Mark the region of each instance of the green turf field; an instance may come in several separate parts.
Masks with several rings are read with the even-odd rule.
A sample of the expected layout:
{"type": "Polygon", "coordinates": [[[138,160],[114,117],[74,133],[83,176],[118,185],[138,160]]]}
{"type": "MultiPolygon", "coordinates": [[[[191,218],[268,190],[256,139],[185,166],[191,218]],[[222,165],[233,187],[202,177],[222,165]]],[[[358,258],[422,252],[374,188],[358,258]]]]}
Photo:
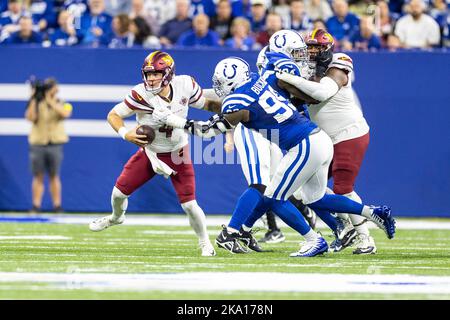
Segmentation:
{"type": "MultiPolygon", "coordinates": [[[[395,240],[388,240],[382,231],[371,229],[377,244],[378,254],[368,256],[354,256],[351,247],[340,253],[311,258],[290,258],[288,254],[298,249],[299,236],[287,228],[283,229],[287,238],[284,243],[263,246],[271,252],[234,255],[217,248],[217,257],[200,257],[196,237],[189,227],[160,226],[116,226],[99,233],[90,232],[85,225],[22,223],[0,223],[0,275],[0,299],[340,299],[450,299],[450,293],[337,292],[318,292],[268,291],[264,292],[244,290],[203,290],[176,289],[136,290],[124,287],[110,288],[101,284],[98,289],[64,281],[47,282],[44,278],[40,281],[8,280],[10,272],[16,274],[37,273],[80,274],[140,274],[167,275],[194,272],[249,272],[253,274],[262,272],[300,274],[310,273],[319,274],[392,275],[417,275],[450,277],[450,230],[398,230],[395,240]],[[49,235],[56,238],[46,239],[49,235]]],[[[211,241],[219,233],[220,227],[209,227],[211,241]]],[[[332,240],[330,231],[321,230],[329,244],[332,240]]]]}

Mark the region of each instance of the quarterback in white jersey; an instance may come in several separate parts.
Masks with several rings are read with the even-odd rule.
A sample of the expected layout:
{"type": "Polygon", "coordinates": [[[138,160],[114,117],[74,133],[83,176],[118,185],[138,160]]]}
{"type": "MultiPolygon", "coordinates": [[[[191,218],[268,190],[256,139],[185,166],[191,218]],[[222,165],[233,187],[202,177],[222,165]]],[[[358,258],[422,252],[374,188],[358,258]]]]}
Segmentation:
{"type": "MultiPolygon", "coordinates": [[[[334,154],[333,161],[330,167],[330,174],[333,178],[333,192],[346,196],[353,200],[361,203],[361,199],[353,189],[356,178],[369,143],[369,127],[357,102],[352,88],[353,62],[349,56],[343,53],[333,53],[334,43],[333,36],[321,29],[316,29],[308,35],[306,40],[311,61],[316,63],[316,81],[312,81],[284,73],[277,73],[278,78],[292,85],[311,98],[319,102],[314,104],[309,104],[308,109],[311,119],[330,136],[334,145],[334,154]]],[[[339,251],[349,245],[354,239],[357,233],[359,237],[355,254],[370,254],[376,252],[376,247],[367,227],[364,223],[365,219],[359,216],[343,214],[342,216],[346,228],[350,229],[354,226],[356,232],[347,233],[354,236],[346,238],[344,243],[332,245],[332,250],[339,251]]]]}
{"type": "Polygon", "coordinates": [[[113,225],[123,223],[128,203],[128,197],[137,189],[157,174],[170,177],[182,208],[187,213],[190,223],[198,237],[203,256],[215,256],[215,251],[208,237],[204,213],[197,203],[195,195],[195,177],[193,167],[189,155],[188,136],[184,130],[163,125],[154,118],[154,111],[160,109],[170,109],[174,115],[184,120],[187,116],[189,106],[212,111],[219,111],[221,104],[204,98],[201,88],[192,77],[183,75],[174,76],[175,63],[171,56],[165,52],[155,51],[146,57],[142,69],[143,83],[136,85],[121,103],[117,104],[108,115],[108,121],[113,128],[124,139],[141,147],[129,160],[125,165],[113,189],[111,198],[112,210],[112,215],[94,220],[90,225],[91,231],[101,231],[113,225]],[[146,135],[137,134],[136,129],[144,125],[150,126],[154,130],[155,136],[153,141],[147,141],[146,135]],[[125,128],[123,118],[136,115],[138,127],[130,130],[125,128]]]}

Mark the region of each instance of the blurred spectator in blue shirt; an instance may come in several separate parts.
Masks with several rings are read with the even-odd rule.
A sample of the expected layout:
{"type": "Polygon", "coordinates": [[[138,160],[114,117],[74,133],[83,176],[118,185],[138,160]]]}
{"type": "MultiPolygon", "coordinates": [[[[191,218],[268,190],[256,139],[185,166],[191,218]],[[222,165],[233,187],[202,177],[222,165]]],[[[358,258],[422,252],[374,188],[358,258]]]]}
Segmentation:
{"type": "Polygon", "coordinates": [[[119,14],[113,18],[112,25],[113,37],[108,45],[109,48],[124,48],[132,46],[133,38],[129,30],[130,24],[130,20],[127,14],[119,14]]]}
{"type": "Polygon", "coordinates": [[[210,25],[209,17],[205,14],[199,14],[193,18],[193,30],[183,33],[177,41],[177,45],[194,47],[205,46],[212,47],[221,45],[219,43],[220,38],[218,34],[214,31],[209,30],[209,23],[210,25]]]}
{"type": "Polygon", "coordinates": [[[223,44],[223,42],[231,36],[231,25],[233,20],[231,6],[229,0],[220,0],[217,4],[217,15],[211,18],[211,25],[210,29],[217,32],[221,38],[220,43],[223,44]]]}
{"type": "Polygon", "coordinates": [[[30,0],[30,4],[28,9],[32,16],[33,24],[36,25],[38,30],[42,31],[47,29],[56,27],[57,23],[57,18],[56,13],[54,10],[54,0],[30,0]]]}
{"type": "Polygon", "coordinates": [[[446,38],[447,40],[449,39],[448,34],[448,26],[450,23],[450,16],[447,4],[446,4],[445,0],[434,0],[433,3],[433,7],[430,9],[429,14],[435,19],[439,26],[441,34],[441,46],[445,46],[446,38]]]}
{"type": "Polygon", "coordinates": [[[181,34],[191,29],[192,25],[192,21],[189,17],[189,0],[176,0],[176,17],[168,21],[162,26],[159,34],[160,40],[161,45],[165,46],[169,46],[177,42],[181,34]]]}
{"type": "Polygon", "coordinates": [[[243,16],[244,17],[248,17],[251,13],[250,9],[251,5],[251,0],[230,0],[232,8],[232,13],[233,17],[243,16]]]}
{"type": "Polygon", "coordinates": [[[96,47],[100,45],[108,45],[112,37],[112,17],[104,11],[105,7],[104,0],[89,0],[88,4],[89,6],[89,12],[84,14],[81,19],[81,27],[78,33],[81,43],[85,45],[96,47]]]}
{"type": "Polygon", "coordinates": [[[348,40],[348,37],[352,34],[358,29],[359,25],[359,18],[354,14],[349,11],[347,2],[344,0],[333,0],[333,8],[335,15],[328,19],[326,23],[327,29],[328,31],[338,42],[342,40],[348,40]]]}
{"type": "Polygon", "coordinates": [[[400,15],[403,13],[403,7],[406,1],[404,0],[389,0],[389,8],[391,12],[396,13],[400,15]]]}
{"type": "Polygon", "coordinates": [[[285,22],[285,28],[301,32],[305,32],[311,30],[312,30],[312,22],[311,20],[305,11],[305,8],[303,0],[292,0],[290,4],[290,14],[287,18],[285,22]]]}
{"type": "Polygon", "coordinates": [[[352,44],[353,50],[362,51],[373,51],[381,49],[381,41],[379,37],[374,33],[374,25],[372,21],[372,17],[364,16],[360,20],[360,26],[358,32],[356,32],[350,37],[350,41],[352,44]]]}
{"type": "Polygon", "coordinates": [[[216,6],[213,0],[191,0],[190,9],[190,17],[193,17],[192,18],[201,13],[203,13],[209,16],[210,18],[216,15],[216,6]]]}
{"type": "Polygon", "coordinates": [[[236,17],[233,21],[231,29],[232,37],[228,38],[225,42],[224,46],[229,48],[245,50],[250,50],[254,47],[255,43],[255,39],[250,35],[250,25],[249,21],[245,18],[241,17],[236,17]]]}
{"type": "Polygon", "coordinates": [[[52,45],[59,46],[69,46],[74,45],[78,43],[78,39],[76,35],[76,31],[74,25],[74,17],[70,12],[66,10],[62,10],[58,16],[58,27],[54,32],[49,34],[49,39],[52,45]]]}
{"type": "Polygon", "coordinates": [[[33,31],[33,25],[32,18],[27,16],[22,16],[19,21],[19,27],[20,27],[19,31],[13,33],[1,43],[8,44],[41,44],[43,40],[42,35],[38,32],[33,31]]]}
{"type": "Polygon", "coordinates": [[[20,17],[25,13],[23,9],[23,5],[21,0],[8,0],[8,10],[1,13],[0,16],[0,42],[7,37],[12,33],[17,32],[20,28],[18,24],[20,17]]]}
{"type": "Polygon", "coordinates": [[[0,13],[1,13],[7,10],[8,6],[8,1],[6,0],[1,0],[0,3],[0,13]]]}
{"type": "Polygon", "coordinates": [[[80,29],[81,25],[81,18],[84,14],[89,12],[88,1],[89,0],[65,0],[64,5],[64,9],[70,12],[71,14],[74,18],[74,24],[76,29],[80,29]]]}
{"type": "Polygon", "coordinates": [[[250,0],[251,2],[251,14],[248,18],[250,22],[251,26],[251,29],[253,33],[257,33],[263,31],[265,27],[266,23],[266,11],[265,0],[250,0]]]}

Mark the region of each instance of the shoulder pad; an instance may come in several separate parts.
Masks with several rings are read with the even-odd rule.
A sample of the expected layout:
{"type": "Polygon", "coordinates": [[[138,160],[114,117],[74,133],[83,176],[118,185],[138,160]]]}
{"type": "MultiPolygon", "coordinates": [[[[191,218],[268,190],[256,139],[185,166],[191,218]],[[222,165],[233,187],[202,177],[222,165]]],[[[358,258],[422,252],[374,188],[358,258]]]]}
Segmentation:
{"type": "Polygon", "coordinates": [[[336,68],[344,70],[348,72],[353,72],[353,62],[351,58],[346,54],[342,53],[335,53],[337,54],[333,54],[333,57],[331,62],[328,68],[336,68]]]}

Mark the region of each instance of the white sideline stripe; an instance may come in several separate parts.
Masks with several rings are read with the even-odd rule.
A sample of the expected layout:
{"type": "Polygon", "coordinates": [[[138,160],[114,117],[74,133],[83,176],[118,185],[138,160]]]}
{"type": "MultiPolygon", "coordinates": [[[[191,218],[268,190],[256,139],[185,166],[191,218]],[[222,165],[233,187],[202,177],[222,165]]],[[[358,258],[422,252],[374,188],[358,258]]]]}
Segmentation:
{"type": "Polygon", "coordinates": [[[263,272],[259,273],[235,272],[210,272],[179,273],[131,274],[97,273],[31,273],[1,272],[0,277],[0,282],[44,282],[60,288],[71,289],[81,289],[127,291],[131,290],[136,291],[161,290],[166,291],[244,291],[287,292],[326,292],[383,293],[424,294],[450,294],[450,277],[403,275],[362,275],[279,273],[263,272]]]}
{"type": "Polygon", "coordinates": [[[68,240],[73,239],[70,237],[56,235],[55,236],[49,235],[32,235],[28,236],[0,236],[0,240],[68,240]]]}
{"type": "MultiPolygon", "coordinates": [[[[123,100],[132,88],[134,85],[109,85],[81,84],[70,85],[64,84],[59,84],[59,97],[64,100],[70,102],[113,102],[117,103],[123,100]]],[[[31,89],[29,84],[3,83],[0,86],[0,100],[23,101],[28,101],[31,93],[31,89]]]]}
{"type": "MultiPolygon", "coordinates": [[[[190,226],[188,217],[184,215],[170,215],[132,214],[128,214],[123,225],[159,226],[190,226]]],[[[397,229],[403,229],[426,230],[450,230],[450,219],[442,219],[446,221],[432,221],[425,219],[397,218],[397,229]]],[[[50,223],[65,224],[88,224],[95,219],[107,214],[94,214],[90,215],[86,214],[57,214],[43,214],[36,215],[33,217],[46,218],[51,219],[50,223]]],[[[206,220],[207,226],[214,227],[219,227],[223,224],[227,224],[230,220],[230,216],[224,215],[207,215],[206,220]]],[[[0,216],[0,218],[29,218],[29,214],[22,214],[3,212],[0,216]]],[[[317,228],[327,228],[323,221],[317,221],[317,228]]],[[[255,227],[264,227],[260,219],[255,223],[255,227]]],[[[367,223],[369,229],[379,229],[372,223],[367,223]]],[[[277,222],[281,227],[288,227],[285,223],[278,219],[277,222]]]]}
{"type": "MultiPolygon", "coordinates": [[[[105,114],[105,120],[92,120],[88,119],[84,120],[80,119],[69,119],[64,121],[64,126],[68,135],[74,137],[120,137],[110,126],[107,122],[105,114]]],[[[11,118],[0,119],[0,136],[28,136],[31,129],[31,123],[25,119],[11,118]]],[[[124,122],[128,130],[136,126],[136,122],[128,120],[124,122]]]]}

